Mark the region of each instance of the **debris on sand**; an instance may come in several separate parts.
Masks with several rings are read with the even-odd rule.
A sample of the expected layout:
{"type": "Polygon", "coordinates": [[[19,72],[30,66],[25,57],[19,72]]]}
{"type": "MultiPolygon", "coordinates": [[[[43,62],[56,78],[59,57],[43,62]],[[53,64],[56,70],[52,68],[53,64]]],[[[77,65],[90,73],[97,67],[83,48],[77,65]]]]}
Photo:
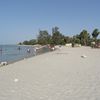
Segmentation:
{"type": "Polygon", "coordinates": [[[15,77],[14,82],[18,82],[20,80],[16,78],[15,77]]]}
{"type": "Polygon", "coordinates": [[[80,56],[83,58],[84,58],[88,57],[85,55],[80,56]]]}

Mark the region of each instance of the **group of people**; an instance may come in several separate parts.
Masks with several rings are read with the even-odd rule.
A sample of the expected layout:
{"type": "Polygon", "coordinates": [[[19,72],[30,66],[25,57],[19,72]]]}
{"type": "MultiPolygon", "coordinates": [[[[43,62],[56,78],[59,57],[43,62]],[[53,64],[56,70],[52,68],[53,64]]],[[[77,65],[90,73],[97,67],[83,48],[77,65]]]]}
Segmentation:
{"type": "MultiPolygon", "coordinates": [[[[28,53],[30,53],[30,49],[28,47],[27,52],[28,53]]],[[[17,49],[20,51],[21,49],[20,45],[17,49]]]]}

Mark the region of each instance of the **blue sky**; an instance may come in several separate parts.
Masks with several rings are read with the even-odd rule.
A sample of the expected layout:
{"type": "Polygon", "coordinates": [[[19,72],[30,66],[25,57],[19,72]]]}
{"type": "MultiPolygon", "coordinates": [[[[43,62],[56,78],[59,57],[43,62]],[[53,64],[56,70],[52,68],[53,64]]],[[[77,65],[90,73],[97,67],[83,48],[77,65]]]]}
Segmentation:
{"type": "Polygon", "coordinates": [[[0,0],[0,44],[15,44],[22,41],[27,40],[29,40],[37,37],[39,29],[40,30],[48,30],[49,33],[51,33],[52,27],[57,26],[59,27],[61,32],[66,35],[69,35],[78,34],[84,29],[88,30],[88,32],[92,32],[94,28],[98,28],[100,31],[100,0],[0,0]]]}

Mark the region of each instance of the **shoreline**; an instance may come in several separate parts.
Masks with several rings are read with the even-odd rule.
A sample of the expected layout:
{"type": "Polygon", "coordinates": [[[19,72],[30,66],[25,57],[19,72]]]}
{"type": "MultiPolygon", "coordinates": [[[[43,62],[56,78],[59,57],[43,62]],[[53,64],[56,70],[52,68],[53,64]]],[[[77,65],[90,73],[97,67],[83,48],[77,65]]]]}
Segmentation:
{"type": "MultiPolygon", "coordinates": [[[[43,52],[39,52],[41,53],[37,52],[36,55],[33,55],[22,58],[18,59],[14,61],[10,61],[6,63],[8,64],[4,65],[0,65],[0,67],[7,66],[11,64],[13,64],[17,62],[24,61],[22,60],[28,59],[41,55],[52,52],[52,50],[48,47],[49,51],[43,52]]],[[[72,48],[73,49],[77,48],[75,49],[80,48],[89,48],[95,50],[100,48],[92,48],[88,46],[76,47],[71,47],[61,46],[64,47],[67,49],[72,48]]],[[[57,46],[54,51],[58,51],[62,48],[57,46]]],[[[38,50],[42,51],[40,50],[44,48],[48,46],[41,46],[41,47],[36,50],[38,50]]],[[[36,48],[32,45],[29,46],[30,47],[36,48]]],[[[29,45],[23,45],[23,46],[27,46],[29,45]]],[[[59,54],[59,53],[58,52],[58,54],[59,54]]],[[[6,61],[5,60],[5,62],[6,62],[6,61]]],[[[21,45],[21,46],[22,46],[22,45],[21,45]]]]}
{"type": "MultiPolygon", "coordinates": [[[[47,46],[42,46],[40,47],[39,45],[35,46],[31,45],[27,45],[27,47],[31,47],[35,49],[30,51],[32,52],[30,53],[31,52],[27,53],[27,56],[20,58],[10,61],[1,61],[0,64],[1,62],[0,67],[9,65],[10,64],[21,61],[22,60],[26,59],[40,55],[51,51],[49,47],[46,45],[47,46]],[[48,50],[43,50],[43,49],[47,49],[48,50]],[[32,53],[33,52],[35,53],[32,53]],[[4,64],[3,65],[3,63],[4,63],[4,64]]],[[[24,46],[26,47],[26,45],[22,45],[19,47],[24,46]]],[[[18,44],[18,46],[19,46],[19,45],[18,44]]]]}
{"type": "Polygon", "coordinates": [[[11,64],[5,67],[1,67],[0,70],[0,99],[2,100],[2,98],[5,100],[11,100],[11,98],[14,100],[40,100],[67,100],[65,99],[72,100],[79,100],[83,99],[87,100],[92,99],[94,100],[98,98],[98,100],[100,99],[99,92],[100,94],[100,62],[100,49],[92,49],[89,47],[69,48],[68,48],[64,46],[52,52],[47,53],[34,57],[24,60],[11,64]],[[86,55],[83,58],[82,55],[86,55]]]}

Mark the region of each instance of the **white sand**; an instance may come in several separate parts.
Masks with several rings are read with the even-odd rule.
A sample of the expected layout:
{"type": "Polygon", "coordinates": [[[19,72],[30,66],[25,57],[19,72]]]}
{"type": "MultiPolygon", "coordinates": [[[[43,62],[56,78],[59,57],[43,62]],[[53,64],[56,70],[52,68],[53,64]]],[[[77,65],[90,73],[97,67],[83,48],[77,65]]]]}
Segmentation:
{"type": "Polygon", "coordinates": [[[0,68],[0,100],[100,100],[100,49],[92,49],[88,47],[74,48],[69,48],[63,47],[59,50],[41,55],[21,61],[0,68]],[[82,57],[80,56],[84,55],[87,57],[82,57]]]}

